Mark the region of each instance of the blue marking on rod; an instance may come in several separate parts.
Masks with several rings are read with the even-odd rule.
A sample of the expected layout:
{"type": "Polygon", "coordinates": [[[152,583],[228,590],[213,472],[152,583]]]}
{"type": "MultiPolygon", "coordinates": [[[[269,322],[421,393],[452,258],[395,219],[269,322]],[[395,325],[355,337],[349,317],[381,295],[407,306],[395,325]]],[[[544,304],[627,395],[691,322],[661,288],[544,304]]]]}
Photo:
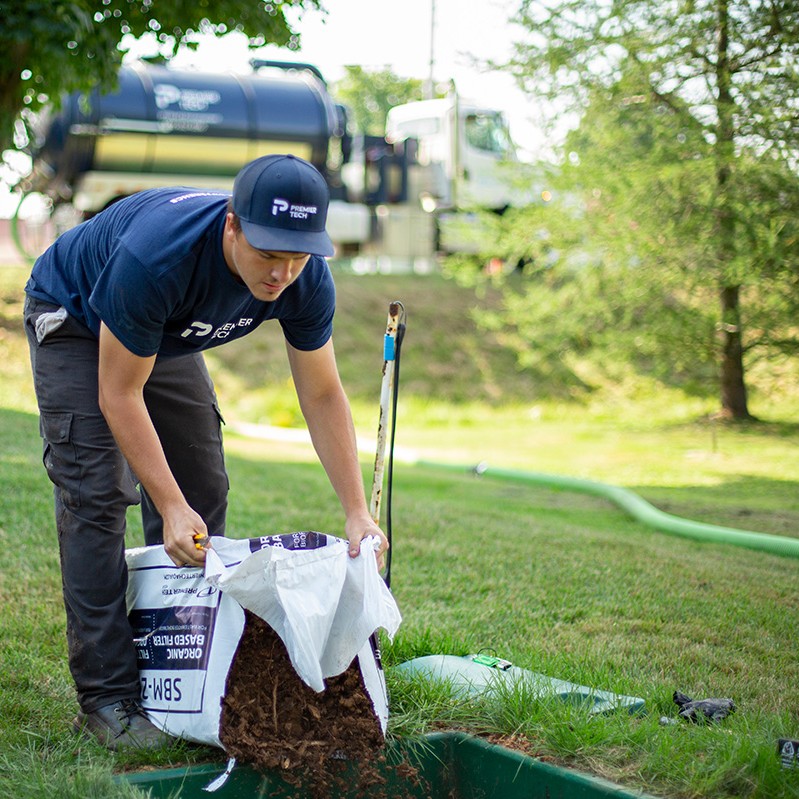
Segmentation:
{"type": "Polygon", "coordinates": [[[384,340],[384,361],[391,361],[395,360],[395,338],[387,334],[386,333],[384,340]]]}

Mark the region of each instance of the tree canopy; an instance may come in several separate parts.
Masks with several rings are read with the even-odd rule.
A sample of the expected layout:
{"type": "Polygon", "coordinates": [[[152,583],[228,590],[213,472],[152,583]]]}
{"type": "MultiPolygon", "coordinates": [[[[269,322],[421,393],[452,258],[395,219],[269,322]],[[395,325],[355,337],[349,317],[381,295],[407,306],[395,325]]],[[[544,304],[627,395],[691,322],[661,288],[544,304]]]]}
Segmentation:
{"type": "Polygon", "coordinates": [[[523,0],[515,20],[525,32],[507,65],[528,91],[580,112],[580,125],[567,137],[558,168],[551,173],[554,201],[504,218],[501,239],[514,257],[533,259],[524,299],[514,298],[504,321],[513,324],[545,315],[561,332],[560,351],[626,342],[639,361],[659,357],[663,373],[675,377],[681,365],[715,363],[715,379],[724,416],[749,419],[745,367],[756,355],[797,352],[795,321],[799,305],[799,256],[797,252],[799,192],[796,170],[799,141],[795,99],[799,91],[799,4],[794,0],[616,0],[523,0]],[[556,290],[560,311],[541,307],[541,284],[556,290]]]}
{"type": "Polygon", "coordinates": [[[295,49],[299,46],[299,35],[292,27],[286,12],[321,8],[320,0],[282,0],[275,2],[248,0],[102,0],[0,0],[0,151],[11,147],[16,123],[18,138],[24,138],[28,115],[49,102],[56,102],[64,93],[112,87],[124,53],[121,42],[126,35],[137,37],[154,35],[167,59],[182,45],[192,47],[198,32],[219,36],[234,31],[244,32],[253,48],[272,43],[295,49]]]}

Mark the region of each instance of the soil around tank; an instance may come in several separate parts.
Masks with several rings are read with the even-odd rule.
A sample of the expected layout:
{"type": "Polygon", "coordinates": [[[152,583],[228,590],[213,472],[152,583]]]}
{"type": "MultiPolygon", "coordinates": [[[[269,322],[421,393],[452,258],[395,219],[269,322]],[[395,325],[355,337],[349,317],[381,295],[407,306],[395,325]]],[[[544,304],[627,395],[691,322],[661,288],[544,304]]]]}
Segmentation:
{"type": "Polygon", "coordinates": [[[326,680],[326,690],[319,694],[303,683],[294,670],[283,642],[269,625],[251,612],[245,610],[245,627],[228,675],[220,722],[220,739],[228,755],[261,771],[278,772],[283,780],[315,797],[325,797],[340,790],[344,796],[386,796],[379,786],[385,785],[387,764],[384,752],[384,737],[371,700],[366,690],[357,659],[341,675],[326,680]]]}

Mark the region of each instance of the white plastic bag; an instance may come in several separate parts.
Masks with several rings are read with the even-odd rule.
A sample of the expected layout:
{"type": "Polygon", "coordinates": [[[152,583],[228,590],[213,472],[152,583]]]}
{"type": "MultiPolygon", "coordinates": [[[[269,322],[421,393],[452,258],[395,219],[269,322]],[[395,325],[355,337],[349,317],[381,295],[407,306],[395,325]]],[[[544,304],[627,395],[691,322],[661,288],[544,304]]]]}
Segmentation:
{"type": "Polygon", "coordinates": [[[324,690],[324,678],[342,673],[357,655],[364,684],[384,733],[389,715],[385,683],[374,633],[381,626],[393,637],[401,619],[396,603],[377,572],[373,540],[363,541],[359,557],[350,559],[345,541],[321,533],[307,532],[248,539],[213,538],[206,562],[207,579],[201,568],[175,567],[161,546],[139,548],[126,552],[129,574],[127,601],[139,662],[143,706],[151,720],[173,736],[220,747],[219,726],[226,679],[244,627],[244,606],[268,622],[283,640],[298,675],[315,690],[324,690]]]}
{"type": "Polygon", "coordinates": [[[305,683],[318,692],[324,691],[324,678],[336,676],[344,671],[378,628],[383,628],[392,638],[400,624],[401,616],[394,600],[378,573],[374,551],[379,541],[371,536],[362,542],[359,557],[349,558],[347,541],[338,540],[323,549],[302,551],[268,548],[254,554],[240,564],[226,567],[215,549],[217,545],[214,538],[206,562],[206,577],[210,583],[267,622],[282,639],[296,672],[305,683]]]}

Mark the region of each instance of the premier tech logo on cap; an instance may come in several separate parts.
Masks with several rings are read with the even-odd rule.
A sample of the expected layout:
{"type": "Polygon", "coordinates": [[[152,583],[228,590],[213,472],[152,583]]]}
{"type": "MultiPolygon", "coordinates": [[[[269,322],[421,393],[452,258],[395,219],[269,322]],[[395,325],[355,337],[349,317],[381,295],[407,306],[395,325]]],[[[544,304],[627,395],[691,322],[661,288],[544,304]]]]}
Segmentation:
{"type": "Polygon", "coordinates": [[[312,164],[292,155],[270,155],[258,159],[244,166],[234,181],[232,204],[247,242],[254,248],[270,251],[305,253],[330,257],[336,251],[325,229],[329,202],[329,190],[324,177],[312,164]]]}
{"type": "Polygon", "coordinates": [[[273,217],[283,213],[288,213],[291,218],[298,219],[308,219],[310,215],[315,215],[319,211],[316,205],[298,205],[289,203],[287,200],[280,198],[273,199],[272,211],[273,217]]]}

